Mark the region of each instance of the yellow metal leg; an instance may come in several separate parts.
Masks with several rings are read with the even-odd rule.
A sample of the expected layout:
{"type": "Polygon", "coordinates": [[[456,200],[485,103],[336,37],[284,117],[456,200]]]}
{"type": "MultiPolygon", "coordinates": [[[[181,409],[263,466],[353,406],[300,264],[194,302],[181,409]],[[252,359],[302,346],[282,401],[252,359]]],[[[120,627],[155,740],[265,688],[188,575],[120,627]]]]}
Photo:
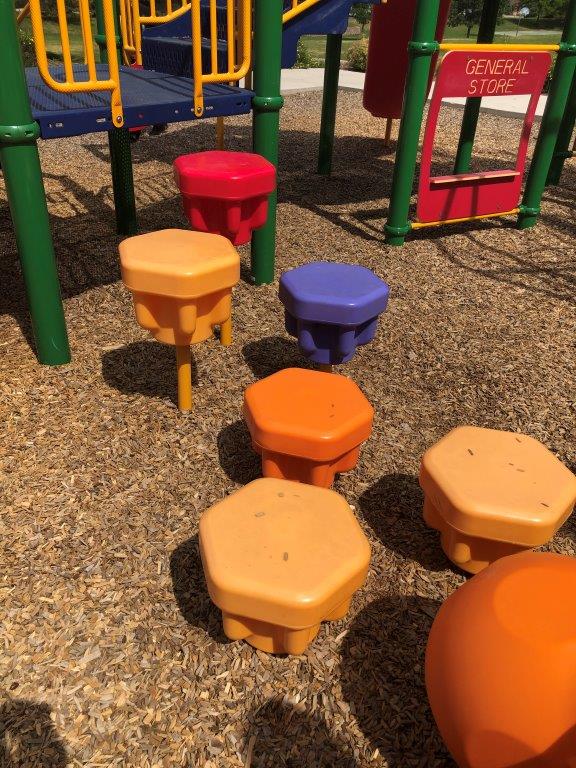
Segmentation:
{"type": "Polygon", "coordinates": [[[222,346],[228,346],[232,344],[232,320],[231,315],[227,320],[222,323],[220,327],[220,342],[222,346]]]}
{"type": "Polygon", "coordinates": [[[177,345],[176,350],[178,377],[178,404],[179,410],[184,412],[192,410],[192,378],[191,351],[189,346],[181,346],[177,345]]]}
{"type": "Polygon", "coordinates": [[[224,139],[225,125],[223,117],[218,117],[216,125],[216,148],[221,151],[224,150],[224,139]]]}
{"type": "Polygon", "coordinates": [[[393,120],[389,117],[386,122],[386,127],[384,145],[387,150],[390,146],[391,142],[391,138],[393,126],[393,120]]]}
{"type": "Polygon", "coordinates": [[[330,364],[318,364],[318,370],[323,372],[332,373],[333,371],[333,366],[330,364]]]}

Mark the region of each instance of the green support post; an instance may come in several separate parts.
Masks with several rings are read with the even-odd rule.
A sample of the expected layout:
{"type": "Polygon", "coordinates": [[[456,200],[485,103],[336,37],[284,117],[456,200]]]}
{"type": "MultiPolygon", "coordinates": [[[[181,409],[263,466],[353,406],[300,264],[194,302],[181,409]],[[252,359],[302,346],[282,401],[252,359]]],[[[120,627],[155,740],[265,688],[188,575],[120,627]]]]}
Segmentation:
{"type": "Polygon", "coordinates": [[[325,67],[323,92],[322,113],[319,144],[318,173],[322,175],[330,175],[332,168],[332,163],[337,105],[342,39],[342,34],[328,34],[326,42],[325,67]]]}
{"type": "Polygon", "coordinates": [[[563,170],[565,161],[573,156],[570,145],[576,121],[576,74],[573,79],[566,109],[559,131],[552,162],[547,180],[547,185],[559,184],[563,170]]]}
{"type": "MultiPolygon", "coordinates": [[[[256,0],[254,11],[254,84],[255,95],[253,99],[253,146],[254,152],[263,156],[278,167],[279,122],[279,112],[283,105],[283,99],[280,93],[283,0],[256,0]]],[[[269,198],[267,223],[253,233],[251,253],[251,268],[254,281],[257,285],[273,282],[274,276],[277,194],[275,191],[269,198]]]]}
{"type": "Polygon", "coordinates": [[[402,245],[411,228],[409,217],[410,200],[415,176],[420,131],[427,95],[428,81],[432,56],[438,51],[438,44],[434,39],[438,20],[440,0],[419,0],[416,13],[413,38],[409,45],[410,60],[407,78],[403,111],[398,140],[396,159],[393,176],[388,220],[385,225],[386,243],[397,246],[402,245]]]}
{"type": "MultiPolygon", "coordinates": [[[[481,97],[469,97],[466,101],[454,169],[455,174],[465,173],[469,171],[481,105],[481,97]]],[[[494,39],[500,4],[500,0],[485,0],[479,25],[477,43],[492,43],[494,39]]]]}
{"type": "Polygon", "coordinates": [[[42,364],[59,365],[70,362],[70,352],[63,309],[39,156],[36,141],[39,136],[39,127],[32,117],[27,87],[16,26],[13,0],[0,0],[0,123],[0,163],[5,182],[27,295],[38,359],[42,364]]]}
{"type": "MultiPolygon", "coordinates": [[[[130,133],[126,127],[112,129],[108,132],[113,193],[115,208],[117,234],[130,236],[137,233],[138,229],[134,188],[130,133]]],[[[95,0],[97,31],[96,40],[99,46],[101,61],[106,62],[107,56],[106,41],[102,0],[95,0]]],[[[118,3],[114,2],[114,8],[115,24],[117,36],[118,55],[121,65],[121,40],[119,34],[119,12],[118,3]]]]}
{"type": "Polygon", "coordinates": [[[540,213],[540,206],[558,137],[559,129],[564,116],[576,69],[576,0],[570,0],[560,47],[545,111],[541,123],[533,158],[526,183],[518,220],[518,228],[525,229],[534,226],[540,213]]]}

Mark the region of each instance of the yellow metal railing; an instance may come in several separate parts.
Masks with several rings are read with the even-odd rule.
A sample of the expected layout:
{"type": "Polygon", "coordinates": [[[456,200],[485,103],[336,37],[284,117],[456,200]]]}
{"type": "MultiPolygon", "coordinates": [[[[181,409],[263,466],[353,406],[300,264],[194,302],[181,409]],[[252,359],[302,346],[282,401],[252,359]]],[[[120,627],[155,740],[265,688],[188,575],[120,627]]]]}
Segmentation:
{"type": "Polygon", "coordinates": [[[292,7],[283,13],[283,24],[307,10],[309,8],[321,2],[321,0],[292,0],[292,7]]]}
{"type": "Polygon", "coordinates": [[[117,128],[124,124],[120,87],[120,80],[114,20],[113,0],[103,0],[104,25],[108,60],[108,79],[99,79],[97,70],[90,15],[89,0],[79,0],[79,6],[84,58],[87,70],[87,79],[77,80],[73,67],[65,0],[57,0],[57,10],[64,75],[64,80],[56,80],[50,71],[44,31],[41,0],[30,0],[29,4],[33,36],[39,73],[48,86],[57,92],[66,93],[105,91],[111,91],[111,107],[113,123],[117,128]]]}
{"type": "Polygon", "coordinates": [[[252,31],[252,0],[226,0],[226,32],[227,54],[226,67],[220,71],[218,57],[217,0],[209,0],[209,24],[202,30],[201,7],[201,0],[192,0],[191,10],[192,24],[192,66],[194,85],[194,112],[198,118],[204,113],[203,94],[203,85],[210,83],[234,83],[244,78],[251,68],[252,31]],[[202,49],[202,37],[210,39],[210,72],[203,72],[202,49]]]}

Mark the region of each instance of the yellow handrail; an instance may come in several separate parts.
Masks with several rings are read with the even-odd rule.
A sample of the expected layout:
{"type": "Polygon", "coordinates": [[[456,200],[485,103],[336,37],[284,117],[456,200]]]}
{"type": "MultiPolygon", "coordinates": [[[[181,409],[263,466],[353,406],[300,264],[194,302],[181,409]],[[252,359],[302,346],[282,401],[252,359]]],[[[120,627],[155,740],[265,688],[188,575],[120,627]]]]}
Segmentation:
{"type": "Polygon", "coordinates": [[[108,60],[108,79],[99,80],[95,60],[94,44],[92,39],[89,0],[80,0],[79,5],[83,44],[88,80],[76,80],[72,62],[69,33],[67,24],[65,0],[57,0],[57,10],[65,80],[56,80],[50,72],[44,32],[41,0],[29,0],[33,36],[39,73],[48,86],[58,92],[67,93],[101,91],[111,91],[111,108],[113,124],[120,128],[124,122],[121,97],[119,67],[117,54],[113,6],[114,0],[103,0],[104,27],[108,60]]]}
{"type": "Polygon", "coordinates": [[[292,7],[288,11],[284,12],[283,17],[283,24],[289,21],[293,18],[307,10],[309,8],[321,1],[322,0],[292,0],[292,7]]]}
{"type": "Polygon", "coordinates": [[[472,53],[497,51],[508,52],[523,52],[558,51],[560,48],[558,44],[510,44],[488,43],[442,43],[438,46],[440,51],[464,51],[472,53]]]}
{"type": "Polygon", "coordinates": [[[203,96],[203,85],[209,83],[231,83],[240,81],[249,71],[251,67],[252,19],[252,0],[227,0],[227,13],[226,36],[228,47],[227,67],[225,71],[218,71],[217,5],[216,0],[210,0],[209,13],[209,33],[211,46],[210,73],[203,72],[202,57],[201,0],[192,0],[191,14],[192,18],[192,57],[194,88],[194,112],[197,117],[202,116],[204,111],[203,96]],[[234,22],[238,15],[238,31],[234,22]],[[231,46],[235,55],[229,55],[231,46]]]}

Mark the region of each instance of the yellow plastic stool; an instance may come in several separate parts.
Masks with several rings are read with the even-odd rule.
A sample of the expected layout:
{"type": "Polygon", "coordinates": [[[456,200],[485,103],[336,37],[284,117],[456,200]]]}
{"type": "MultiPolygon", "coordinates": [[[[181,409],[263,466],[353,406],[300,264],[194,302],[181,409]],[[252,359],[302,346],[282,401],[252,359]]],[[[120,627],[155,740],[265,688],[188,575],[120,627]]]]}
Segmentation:
{"type": "Polygon", "coordinates": [[[192,395],[190,345],[212,337],[214,326],[220,325],[220,342],[226,346],[232,342],[231,315],[231,290],[240,278],[240,263],[237,251],[226,238],[218,235],[183,230],[169,229],[132,237],[122,242],[119,247],[122,276],[125,285],[132,292],[137,322],[158,340],[176,346],[178,371],[178,399],[180,411],[190,410],[192,406],[192,395]]]}
{"type": "Polygon", "coordinates": [[[497,559],[545,544],[554,535],[570,514],[576,501],[576,477],[542,444],[527,435],[463,425],[453,430],[424,454],[419,480],[425,495],[424,518],[428,525],[440,531],[442,546],[447,556],[461,568],[471,573],[477,573],[497,559]]]}
{"type": "Polygon", "coordinates": [[[353,593],[364,583],[370,560],[370,546],[346,500],[334,491],[285,480],[264,478],[256,480],[209,509],[201,517],[199,534],[201,554],[210,597],[222,611],[224,632],[230,639],[241,639],[266,652],[300,654],[316,636],[323,621],[340,619],[347,614],[353,593]]]}

